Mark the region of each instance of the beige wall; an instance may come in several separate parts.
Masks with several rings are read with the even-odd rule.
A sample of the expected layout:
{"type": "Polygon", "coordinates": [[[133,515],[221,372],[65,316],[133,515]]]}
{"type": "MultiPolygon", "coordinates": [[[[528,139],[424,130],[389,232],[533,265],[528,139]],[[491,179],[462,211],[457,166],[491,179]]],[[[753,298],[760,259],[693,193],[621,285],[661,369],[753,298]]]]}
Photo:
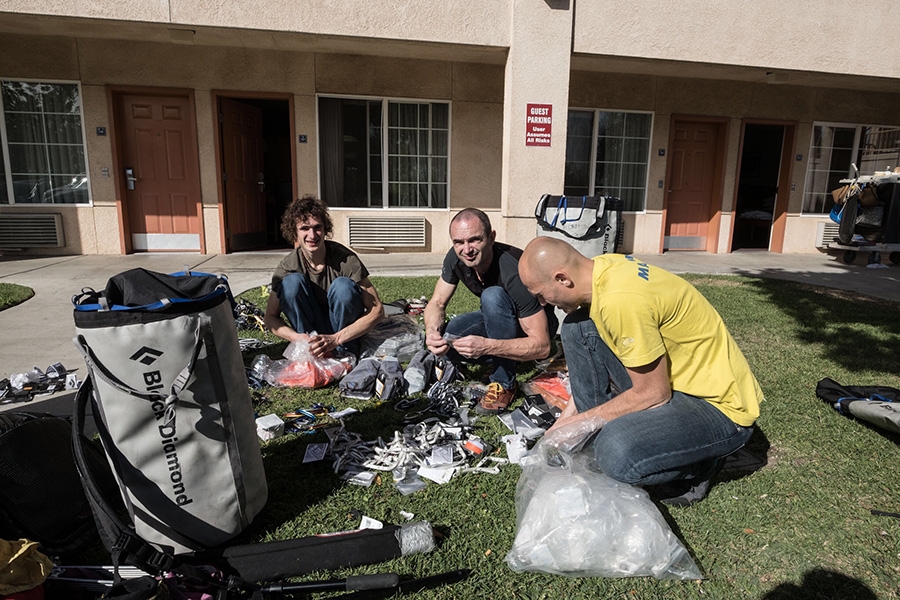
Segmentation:
{"type": "MultiPolygon", "coordinates": [[[[684,64],[708,64],[758,68],[761,79],[767,70],[845,74],[890,78],[900,78],[900,62],[896,61],[895,37],[900,5],[882,0],[861,0],[850,5],[841,2],[764,0],[721,3],[698,0],[661,3],[655,0],[614,0],[603,2],[512,0],[486,2],[482,0],[376,0],[349,2],[337,0],[305,0],[301,2],[258,0],[251,2],[212,0],[4,0],[1,12],[92,19],[112,19],[127,23],[153,23],[180,28],[294,33],[337,39],[399,40],[478,47],[508,48],[515,46],[512,39],[521,28],[514,24],[531,11],[554,12],[544,23],[536,22],[529,34],[536,38],[566,40],[559,45],[578,54],[669,61],[684,64]],[[574,28],[558,38],[551,23],[561,13],[575,13],[574,28]]],[[[285,39],[263,36],[253,41],[277,50],[285,39]]]]}
{"type": "Polygon", "coordinates": [[[4,12],[73,17],[98,18],[163,23],[185,26],[203,26],[295,32],[306,32],[325,35],[442,42],[495,46],[505,46],[509,27],[509,3],[504,1],[456,0],[418,0],[414,2],[391,0],[371,0],[348,2],[337,0],[305,0],[301,2],[285,2],[277,0],[256,0],[252,2],[226,2],[212,0],[5,0],[0,8],[4,12]]]}
{"type": "MultiPolygon", "coordinates": [[[[225,45],[197,45],[133,40],[0,34],[0,77],[81,81],[94,208],[53,206],[64,215],[68,253],[116,253],[121,251],[110,136],[96,136],[96,126],[111,128],[107,86],[151,86],[192,90],[197,118],[204,237],[207,252],[222,252],[212,91],[283,93],[293,98],[295,132],[308,136],[307,144],[295,143],[298,193],[319,193],[316,94],[451,100],[450,210],[426,211],[429,250],[442,253],[449,244],[446,227],[453,212],[468,205],[488,209],[502,239],[524,242],[534,235],[533,206],[542,193],[561,191],[564,171],[567,107],[650,111],[654,114],[645,212],[626,215],[625,250],[641,254],[658,252],[664,223],[666,159],[657,153],[667,147],[672,116],[691,115],[727,119],[726,174],[718,203],[722,214],[717,250],[728,251],[742,123],[746,119],[786,121],[797,124],[793,184],[789,199],[785,251],[811,251],[818,217],[799,215],[813,121],[883,124],[900,124],[900,93],[790,85],[772,85],[747,80],[743,71],[726,72],[721,79],[614,73],[580,62],[567,41],[573,32],[573,2],[521,0],[494,3],[442,0],[411,3],[312,1],[298,7],[268,0],[247,5],[184,1],[114,4],[103,2],[6,0],[0,13],[0,27],[10,12],[90,17],[93,30],[103,30],[103,15],[113,14],[135,30],[152,22],[211,26],[225,45]],[[550,148],[523,145],[527,103],[553,105],[553,136],[550,148]],[[324,34],[266,38],[262,26],[324,34]],[[468,44],[485,51],[476,61],[458,60],[454,49],[468,44]],[[330,52],[335,36],[345,36],[341,46],[368,54],[330,52]],[[407,45],[402,54],[389,55],[399,42],[407,45]],[[252,35],[257,45],[240,45],[252,35]],[[504,65],[494,61],[505,52],[504,65]]],[[[614,56],[659,56],[658,65],[674,61],[719,61],[745,68],[769,62],[791,68],[850,69],[865,61],[870,71],[900,81],[893,59],[879,60],[884,45],[864,43],[865,52],[819,48],[836,19],[828,6],[818,12],[778,5],[783,14],[828,20],[827,28],[791,26],[811,30],[778,36],[784,26],[770,23],[766,39],[780,52],[762,49],[753,20],[769,22],[773,3],[742,4],[744,20],[725,20],[720,27],[703,27],[703,34],[685,35],[678,25],[688,14],[711,16],[707,3],[690,0],[675,7],[638,2],[579,3],[574,21],[575,51],[614,56]],[[615,23],[615,35],[603,35],[599,22],[615,23]],[[804,44],[815,45],[817,54],[803,54],[804,44]],[[799,45],[788,52],[785,39],[799,45]]],[[[337,211],[336,234],[346,236],[346,218],[353,211],[337,211]]],[[[881,22],[866,30],[866,39],[876,39],[881,22]]],[[[109,23],[105,34],[112,38],[120,22],[109,23]]],[[[76,33],[82,21],[62,23],[76,33]]],[[[875,10],[865,1],[853,11],[875,10]]]]}
{"type": "Polygon", "coordinates": [[[814,0],[763,0],[732,2],[710,2],[706,0],[683,0],[679,2],[660,2],[656,0],[612,0],[603,2],[578,2],[573,43],[573,52],[610,56],[747,66],[789,70],[852,74],[879,77],[900,77],[900,63],[897,59],[896,44],[884,41],[896,39],[896,25],[900,17],[900,4],[878,0],[862,0],[849,4],[842,2],[814,0]]]}
{"type": "Polygon", "coordinates": [[[69,0],[5,0],[0,7],[4,12],[40,15],[51,15],[92,18],[115,18],[121,20],[133,20],[163,22],[169,21],[169,0],[119,0],[97,1],[69,0]]]}
{"type": "Polygon", "coordinates": [[[549,1],[513,0],[514,5],[510,35],[511,43],[505,71],[504,89],[501,209],[502,222],[492,221],[501,239],[515,240],[522,245],[535,234],[534,206],[543,194],[561,190],[563,186],[567,121],[566,116],[569,99],[570,48],[563,44],[551,44],[547,41],[570,38],[573,14],[569,7],[575,3],[549,1]],[[550,146],[526,146],[526,124],[528,104],[549,105],[552,109],[550,146]]]}

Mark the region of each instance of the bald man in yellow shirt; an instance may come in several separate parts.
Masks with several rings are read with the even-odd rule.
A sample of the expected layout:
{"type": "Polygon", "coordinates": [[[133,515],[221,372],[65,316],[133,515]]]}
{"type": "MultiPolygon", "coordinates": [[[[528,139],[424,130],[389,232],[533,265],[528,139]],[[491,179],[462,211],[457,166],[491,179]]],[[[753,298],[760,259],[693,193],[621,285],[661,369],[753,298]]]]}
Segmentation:
{"type": "Polygon", "coordinates": [[[543,303],[558,306],[568,313],[561,332],[573,398],[546,436],[547,441],[564,448],[576,448],[586,441],[604,473],[622,482],[648,486],[662,502],[672,505],[689,505],[704,498],[725,457],[748,443],[763,394],[746,360],[717,312],[695,288],[678,276],[625,255],[609,254],[587,259],[565,241],[540,236],[527,245],[519,264],[520,276],[527,289],[543,303]]]}

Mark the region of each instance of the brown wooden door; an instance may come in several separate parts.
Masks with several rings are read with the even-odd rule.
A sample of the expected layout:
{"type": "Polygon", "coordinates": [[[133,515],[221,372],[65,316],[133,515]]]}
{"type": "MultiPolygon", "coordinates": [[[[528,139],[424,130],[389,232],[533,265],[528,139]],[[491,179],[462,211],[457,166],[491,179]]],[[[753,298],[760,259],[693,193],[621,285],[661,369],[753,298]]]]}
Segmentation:
{"type": "Polygon", "coordinates": [[[715,186],[719,127],[718,123],[683,121],[675,121],[668,179],[670,183],[667,201],[664,248],[674,250],[702,250],[707,248],[712,204],[715,186]]]}
{"type": "Polygon", "coordinates": [[[254,106],[228,98],[221,98],[222,142],[226,228],[226,242],[230,251],[238,251],[263,246],[267,243],[263,143],[262,110],[254,106]]]}
{"type": "Polygon", "coordinates": [[[118,99],[118,122],[121,138],[123,166],[126,188],[134,187],[125,191],[125,201],[133,250],[201,250],[201,200],[196,132],[189,97],[134,94],[119,94],[118,99]]]}

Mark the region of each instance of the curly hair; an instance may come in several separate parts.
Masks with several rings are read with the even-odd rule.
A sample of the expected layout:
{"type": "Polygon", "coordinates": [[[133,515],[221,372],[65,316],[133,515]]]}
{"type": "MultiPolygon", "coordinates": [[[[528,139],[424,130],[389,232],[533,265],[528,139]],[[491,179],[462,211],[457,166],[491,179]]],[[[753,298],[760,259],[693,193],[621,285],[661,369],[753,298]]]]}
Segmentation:
{"type": "Polygon", "coordinates": [[[322,200],[312,195],[304,195],[303,197],[293,200],[286,210],[281,221],[281,232],[283,236],[289,243],[294,244],[297,238],[297,224],[304,222],[311,217],[321,222],[323,226],[325,237],[330,238],[333,231],[333,225],[327,204],[322,200]]]}

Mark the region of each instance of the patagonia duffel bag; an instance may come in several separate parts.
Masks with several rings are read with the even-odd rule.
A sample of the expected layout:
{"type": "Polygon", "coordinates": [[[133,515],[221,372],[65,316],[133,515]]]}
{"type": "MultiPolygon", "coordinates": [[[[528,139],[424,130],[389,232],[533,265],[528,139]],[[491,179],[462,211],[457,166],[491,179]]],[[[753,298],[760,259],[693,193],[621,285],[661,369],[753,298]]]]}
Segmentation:
{"type": "Polygon", "coordinates": [[[73,298],[77,345],[84,355],[91,381],[93,412],[103,446],[138,536],[166,554],[184,554],[220,546],[242,532],[262,509],[267,499],[267,487],[247,382],[235,328],[231,293],[224,277],[194,273],[162,274],[135,268],[111,278],[102,293],[87,288],[73,298]]]}

